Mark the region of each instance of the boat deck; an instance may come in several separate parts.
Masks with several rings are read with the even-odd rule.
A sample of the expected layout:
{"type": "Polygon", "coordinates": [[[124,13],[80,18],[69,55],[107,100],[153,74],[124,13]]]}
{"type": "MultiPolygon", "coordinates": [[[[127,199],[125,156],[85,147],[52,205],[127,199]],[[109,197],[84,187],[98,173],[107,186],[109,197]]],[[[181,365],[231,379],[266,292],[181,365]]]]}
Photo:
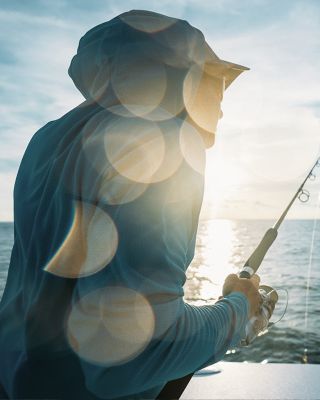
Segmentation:
{"type": "Polygon", "coordinates": [[[220,362],[214,365],[200,371],[194,376],[181,397],[181,399],[188,400],[207,400],[211,399],[216,400],[252,400],[320,400],[320,365],[310,364],[265,364],[230,362],[220,362]]]}

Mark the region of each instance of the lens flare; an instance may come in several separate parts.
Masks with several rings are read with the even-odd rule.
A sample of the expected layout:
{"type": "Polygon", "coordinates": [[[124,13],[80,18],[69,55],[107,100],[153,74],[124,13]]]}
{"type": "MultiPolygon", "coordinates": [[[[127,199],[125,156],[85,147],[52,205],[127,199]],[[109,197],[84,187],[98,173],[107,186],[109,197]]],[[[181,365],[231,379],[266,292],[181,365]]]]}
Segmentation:
{"type": "Polygon", "coordinates": [[[108,100],[108,90],[110,83],[111,69],[109,64],[105,63],[96,73],[93,80],[90,81],[90,85],[88,85],[90,97],[92,99],[99,104],[103,106],[108,100]]]}
{"type": "Polygon", "coordinates": [[[154,182],[154,177],[161,165],[164,159],[166,150],[165,143],[162,132],[158,125],[150,121],[146,121],[142,119],[119,119],[115,123],[111,125],[105,135],[104,139],[105,151],[109,162],[121,175],[133,181],[143,183],[150,183],[154,182]]]}
{"type": "Polygon", "coordinates": [[[149,33],[153,33],[161,31],[169,27],[174,24],[177,20],[174,18],[168,17],[163,15],[159,15],[148,12],[141,13],[141,12],[137,13],[132,12],[126,13],[121,15],[120,17],[122,21],[129,25],[134,29],[149,33]]]}
{"type": "Polygon", "coordinates": [[[222,100],[224,87],[224,79],[215,77],[211,75],[197,65],[190,68],[185,78],[183,86],[183,95],[185,107],[190,117],[198,126],[209,132],[215,132],[219,118],[221,113],[220,104],[222,100]]]}
{"type": "Polygon", "coordinates": [[[111,218],[101,209],[93,205],[82,202],[76,202],[74,220],[69,233],[60,248],[44,269],[46,271],[58,276],[69,278],[77,278],[89,276],[101,270],[109,264],[116,252],[118,244],[118,235],[117,230],[111,218]]]}
{"type": "MultiPolygon", "coordinates": [[[[94,182],[96,188],[94,192],[94,198],[99,200],[102,203],[115,205],[116,204],[124,204],[133,201],[143,194],[148,186],[148,184],[133,181],[122,175],[112,166],[107,158],[105,150],[105,137],[108,133],[108,129],[118,122],[119,117],[110,115],[109,111],[103,110],[90,119],[83,129],[82,136],[82,149],[88,167],[84,168],[81,177],[81,182],[82,198],[88,198],[92,197],[92,189],[94,182]]],[[[129,124],[126,128],[130,129],[129,124]]]]}
{"type": "Polygon", "coordinates": [[[98,198],[101,203],[114,204],[124,204],[136,199],[144,193],[149,184],[159,182],[168,178],[175,173],[181,164],[183,158],[180,146],[180,131],[181,119],[175,118],[157,123],[136,117],[132,118],[119,117],[104,110],[93,117],[85,126],[82,133],[82,146],[85,162],[89,164],[82,169],[81,178],[82,198],[98,198]]]}
{"type": "Polygon", "coordinates": [[[207,58],[207,49],[204,43],[205,43],[203,35],[200,31],[187,29],[188,24],[186,21],[185,26],[186,29],[181,29],[180,23],[171,25],[170,29],[166,29],[152,36],[153,46],[148,49],[149,53],[152,57],[169,66],[182,70],[190,68],[192,65],[197,64],[203,66],[207,58]]]}
{"type": "Polygon", "coordinates": [[[161,129],[163,133],[163,137],[165,141],[165,151],[163,159],[161,165],[152,178],[152,182],[159,182],[164,180],[170,177],[177,171],[181,164],[183,160],[183,156],[180,147],[180,128],[181,122],[177,119],[173,119],[170,121],[166,121],[161,124],[161,129]]]}
{"type": "Polygon", "coordinates": [[[184,121],[181,127],[180,132],[180,145],[181,151],[185,159],[190,166],[196,171],[203,175],[205,167],[205,148],[203,140],[201,136],[197,130],[190,124],[186,121],[184,121]]]}
{"type": "Polygon", "coordinates": [[[164,65],[151,59],[145,54],[141,50],[137,45],[137,48],[131,44],[128,48],[121,49],[115,61],[116,67],[112,72],[111,79],[111,84],[116,95],[121,104],[125,107],[132,113],[137,116],[144,116],[159,107],[167,88],[167,79],[164,65]]]}
{"type": "Polygon", "coordinates": [[[80,357],[93,363],[105,365],[118,365],[129,361],[141,353],[150,342],[153,335],[155,322],[153,311],[148,301],[140,294],[132,289],[121,287],[106,287],[94,291],[86,295],[77,302],[73,307],[69,316],[67,324],[67,335],[70,345],[73,349],[80,357]]]}
{"type": "Polygon", "coordinates": [[[135,200],[143,194],[148,187],[148,184],[136,182],[130,180],[120,175],[115,170],[114,173],[106,176],[102,179],[99,188],[98,193],[98,197],[102,203],[106,203],[112,205],[116,205],[125,204],[135,200]]]}
{"type": "Polygon", "coordinates": [[[150,107],[145,106],[137,104],[121,104],[113,105],[106,107],[107,110],[117,115],[128,118],[139,116],[144,119],[157,122],[171,119],[181,112],[184,106],[182,101],[178,103],[172,96],[168,96],[168,98],[165,98],[162,102],[160,107],[152,108],[150,112],[150,107]]]}

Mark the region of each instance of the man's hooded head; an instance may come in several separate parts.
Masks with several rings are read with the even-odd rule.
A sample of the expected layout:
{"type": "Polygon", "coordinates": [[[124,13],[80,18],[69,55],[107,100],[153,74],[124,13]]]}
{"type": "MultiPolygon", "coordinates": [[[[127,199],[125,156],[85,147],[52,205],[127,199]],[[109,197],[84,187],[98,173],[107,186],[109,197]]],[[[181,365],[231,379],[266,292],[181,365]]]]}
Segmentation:
{"type": "Polygon", "coordinates": [[[222,91],[246,68],[219,59],[206,42],[202,33],[186,21],[147,11],[131,10],[91,29],[81,38],[77,53],[73,58],[68,71],[76,86],[87,100],[94,101],[116,113],[134,115],[153,120],[164,120],[187,113],[194,122],[204,130],[212,131],[216,117],[210,108],[207,89],[218,93],[217,102],[222,91]]]}

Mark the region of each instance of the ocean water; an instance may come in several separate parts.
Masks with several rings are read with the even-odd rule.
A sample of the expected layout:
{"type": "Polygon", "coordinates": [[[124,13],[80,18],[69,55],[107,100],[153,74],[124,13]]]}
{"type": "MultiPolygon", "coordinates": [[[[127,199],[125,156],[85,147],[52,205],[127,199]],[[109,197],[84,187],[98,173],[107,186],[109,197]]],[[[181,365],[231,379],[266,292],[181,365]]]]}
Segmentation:
{"type": "MultiPolygon", "coordinates": [[[[302,220],[286,220],[280,228],[278,236],[265,258],[259,270],[261,282],[278,289],[279,299],[273,318],[274,322],[281,318],[265,335],[258,337],[250,346],[228,351],[224,360],[267,363],[272,362],[301,363],[307,348],[307,363],[320,363],[320,221],[302,220]]],[[[195,257],[187,272],[187,281],[185,285],[185,300],[195,305],[213,304],[220,294],[225,276],[231,273],[237,273],[259,242],[266,230],[271,227],[274,221],[262,220],[207,220],[200,222],[195,257]]],[[[13,241],[13,225],[9,223],[0,223],[0,298],[4,289],[13,241]]]]}

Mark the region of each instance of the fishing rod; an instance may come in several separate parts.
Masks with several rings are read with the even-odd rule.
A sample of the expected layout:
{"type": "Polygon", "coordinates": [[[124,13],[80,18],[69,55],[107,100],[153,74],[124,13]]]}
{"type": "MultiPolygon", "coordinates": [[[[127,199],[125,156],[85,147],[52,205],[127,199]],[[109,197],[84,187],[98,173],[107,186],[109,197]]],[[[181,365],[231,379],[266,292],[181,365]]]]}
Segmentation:
{"type": "MultiPolygon", "coordinates": [[[[246,262],[239,274],[239,277],[249,279],[254,275],[260,266],[267,252],[273,243],[277,236],[278,230],[291,207],[297,198],[302,202],[306,202],[309,200],[310,194],[304,187],[308,179],[314,180],[316,176],[314,173],[314,169],[320,166],[320,157],[319,157],[301,184],[291,200],[273,227],[269,228],[256,248],[246,262]]],[[[275,289],[266,285],[260,285],[259,290],[261,301],[259,312],[249,320],[246,327],[246,337],[242,341],[242,345],[248,345],[260,334],[267,330],[268,326],[270,326],[269,320],[272,314],[278,299],[278,295],[275,289]]]]}
{"type": "Polygon", "coordinates": [[[276,238],[278,233],[279,228],[286,216],[291,207],[297,198],[303,202],[307,202],[310,196],[309,192],[303,189],[308,179],[314,180],[316,176],[313,173],[314,169],[320,166],[320,159],[319,157],[307,175],[284,211],[278,220],[273,227],[269,228],[260,242],[257,247],[245,263],[238,277],[250,279],[254,273],[256,273],[264,258],[267,252],[276,238]]]}

